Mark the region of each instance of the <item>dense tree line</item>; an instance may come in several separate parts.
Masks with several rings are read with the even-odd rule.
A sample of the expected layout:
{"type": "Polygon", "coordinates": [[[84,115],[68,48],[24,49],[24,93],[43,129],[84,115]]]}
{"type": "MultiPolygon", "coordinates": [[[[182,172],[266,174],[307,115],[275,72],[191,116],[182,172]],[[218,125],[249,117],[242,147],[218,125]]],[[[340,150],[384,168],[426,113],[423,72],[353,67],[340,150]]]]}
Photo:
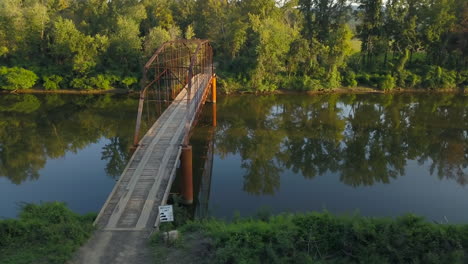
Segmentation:
{"type": "Polygon", "coordinates": [[[464,0],[326,0],[290,0],[277,2],[271,0],[39,0],[5,0],[0,2],[0,64],[0,86],[4,89],[28,88],[37,85],[49,89],[73,88],[82,89],[121,87],[137,87],[141,66],[160,44],[171,39],[184,38],[206,38],[212,40],[216,51],[217,71],[226,90],[244,89],[262,92],[283,88],[306,90],[328,89],[343,86],[366,85],[388,90],[397,87],[453,88],[457,86],[466,87],[468,80],[468,2],[464,0]]]}

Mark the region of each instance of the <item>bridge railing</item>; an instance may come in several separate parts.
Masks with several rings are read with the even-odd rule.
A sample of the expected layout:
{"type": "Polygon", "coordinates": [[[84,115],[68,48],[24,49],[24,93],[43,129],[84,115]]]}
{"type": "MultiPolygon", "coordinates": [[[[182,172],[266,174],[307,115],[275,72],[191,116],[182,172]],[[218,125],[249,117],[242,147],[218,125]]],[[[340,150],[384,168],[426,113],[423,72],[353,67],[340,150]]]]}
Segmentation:
{"type": "MultiPolygon", "coordinates": [[[[163,104],[167,106],[175,99],[182,89],[186,89],[187,94],[186,123],[185,127],[187,136],[190,129],[191,122],[200,108],[206,94],[205,89],[214,72],[213,65],[213,50],[208,40],[193,39],[191,40],[177,40],[164,43],[154,54],[145,65],[143,69],[143,76],[141,84],[140,98],[134,140],[134,145],[137,146],[139,141],[142,116],[145,102],[150,100],[159,104],[159,110],[163,104]]],[[[188,144],[188,136],[184,140],[184,144],[188,144]]]]}

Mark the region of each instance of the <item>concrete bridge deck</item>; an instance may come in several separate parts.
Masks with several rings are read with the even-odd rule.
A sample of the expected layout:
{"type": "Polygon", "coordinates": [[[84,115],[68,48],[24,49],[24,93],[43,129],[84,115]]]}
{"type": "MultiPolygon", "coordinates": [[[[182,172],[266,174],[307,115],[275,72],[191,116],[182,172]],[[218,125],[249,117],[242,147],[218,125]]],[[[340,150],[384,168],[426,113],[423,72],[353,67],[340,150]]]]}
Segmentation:
{"type": "Polygon", "coordinates": [[[165,204],[175,173],[181,153],[181,145],[187,133],[186,127],[193,124],[196,114],[203,104],[207,95],[212,76],[207,74],[201,74],[197,76],[197,84],[193,85],[190,98],[202,98],[202,100],[187,100],[187,89],[183,89],[141,140],[137,148],[100,212],[95,222],[97,230],[88,243],[83,246],[76,255],[72,263],[111,263],[115,264],[122,263],[151,263],[151,253],[146,245],[147,239],[158,222],[158,206],[165,204]]]}

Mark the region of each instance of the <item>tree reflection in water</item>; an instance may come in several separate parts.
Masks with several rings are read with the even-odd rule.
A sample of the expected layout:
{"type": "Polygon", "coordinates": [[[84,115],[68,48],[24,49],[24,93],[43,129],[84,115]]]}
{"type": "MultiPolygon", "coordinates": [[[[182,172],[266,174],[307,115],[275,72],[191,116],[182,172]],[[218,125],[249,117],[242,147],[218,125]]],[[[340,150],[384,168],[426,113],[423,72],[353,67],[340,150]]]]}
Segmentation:
{"type": "Polygon", "coordinates": [[[217,154],[222,158],[230,154],[239,154],[242,160],[241,165],[244,170],[244,191],[254,194],[273,194],[280,189],[280,173],[287,168],[308,178],[313,178],[329,172],[339,173],[341,182],[351,186],[365,186],[377,183],[390,183],[392,179],[405,175],[405,168],[409,160],[416,160],[421,164],[429,162],[431,175],[435,174],[441,179],[452,179],[463,185],[467,184],[468,178],[466,170],[468,163],[468,101],[466,96],[455,94],[371,94],[363,95],[332,94],[313,96],[235,96],[224,98],[218,102],[218,129],[215,137],[217,154]]]}
{"type": "MultiPolygon", "coordinates": [[[[244,171],[244,190],[253,194],[273,194],[279,190],[281,173],[287,169],[311,179],[329,172],[339,173],[341,182],[353,186],[371,185],[377,183],[389,183],[392,179],[404,175],[408,160],[416,160],[421,164],[430,163],[430,173],[442,179],[452,179],[463,185],[468,183],[467,167],[468,163],[468,118],[467,97],[454,94],[405,94],[345,95],[332,94],[316,96],[232,96],[218,101],[218,129],[216,135],[216,153],[222,157],[239,153],[244,171]]],[[[118,177],[129,158],[137,102],[134,98],[105,96],[25,95],[5,95],[0,97],[0,177],[6,177],[15,184],[39,178],[39,172],[50,158],[54,159],[62,157],[68,152],[76,152],[104,137],[111,140],[102,150],[102,159],[107,161],[106,172],[110,177],[118,177]]]]}
{"type": "Polygon", "coordinates": [[[48,159],[54,159],[62,157],[68,152],[77,152],[90,144],[95,143],[102,138],[109,138],[110,142],[104,148],[102,152],[102,159],[107,160],[106,173],[113,178],[119,176],[129,158],[129,150],[133,133],[136,112],[138,101],[133,98],[107,95],[103,96],[89,95],[47,95],[43,96],[29,95],[1,95],[0,100],[0,177],[7,177],[12,183],[19,184],[28,180],[34,180],[40,177],[39,172],[45,165],[48,159]]]}

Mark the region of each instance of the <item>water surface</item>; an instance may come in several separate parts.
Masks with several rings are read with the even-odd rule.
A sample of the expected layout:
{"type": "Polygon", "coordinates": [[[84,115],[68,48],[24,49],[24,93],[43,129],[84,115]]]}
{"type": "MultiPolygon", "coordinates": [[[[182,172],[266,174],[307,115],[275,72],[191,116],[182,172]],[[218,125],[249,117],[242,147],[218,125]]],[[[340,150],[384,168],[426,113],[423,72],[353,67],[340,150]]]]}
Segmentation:
{"type": "Polygon", "coordinates": [[[66,202],[71,209],[79,213],[98,212],[114,185],[129,158],[138,101],[129,97],[101,95],[0,95],[0,218],[15,218],[22,202],[60,201],[66,202]]]}
{"type": "MultiPolygon", "coordinates": [[[[213,127],[213,107],[207,103],[191,140],[193,145],[196,205],[192,208],[198,217],[209,216],[230,219],[237,210],[243,217],[254,214],[261,208],[266,207],[274,213],[330,210],[334,213],[358,213],[369,216],[396,216],[408,213],[414,213],[435,221],[468,222],[468,101],[466,96],[452,94],[334,95],[313,96],[297,95],[263,96],[252,95],[221,97],[217,104],[217,126],[213,127]]],[[[129,159],[138,101],[125,96],[67,95],[1,95],[0,100],[0,218],[16,217],[21,202],[64,201],[77,213],[98,212],[129,159]]],[[[142,132],[155,120],[144,116],[142,132]]]]}
{"type": "Polygon", "coordinates": [[[192,140],[195,147],[204,148],[211,139],[214,144],[214,149],[211,180],[206,197],[198,201],[197,210],[219,218],[231,218],[236,210],[243,216],[255,214],[261,207],[266,207],[273,212],[328,211],[335,213],[358,213],[368,216],[396,216],[408,213],[414,213],[435,221],[468,222],[468,101],[466,96],[451,94],[367,94],[341,95],[335,94],[314,96],[296,95],[264,96],[245,95],[219,99],[217,106],[217,128],[209,128],[212,108],[205,108],[203,118],[208,121],[196,130],[192,140]]]}

